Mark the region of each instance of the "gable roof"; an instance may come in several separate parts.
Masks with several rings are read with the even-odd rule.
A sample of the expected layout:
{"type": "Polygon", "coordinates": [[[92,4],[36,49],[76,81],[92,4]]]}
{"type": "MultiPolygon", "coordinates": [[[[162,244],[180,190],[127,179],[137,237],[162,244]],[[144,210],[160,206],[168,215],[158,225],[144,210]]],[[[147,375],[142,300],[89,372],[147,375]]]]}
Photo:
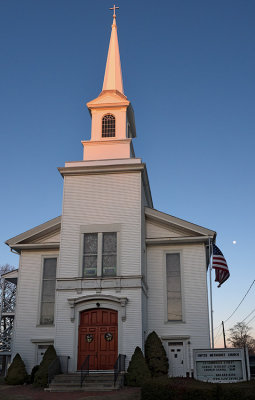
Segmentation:
{"type": "Polygon", "coordinates": [[[35,227],[20,234],[9,239],[5,242],[9,247],[19,253],[23,249],[37,249],[41,248],[48,249],[55,249],[59,247],[59,242],[49,241],[42,243],[38,242],[41,238],[50,237],[60,231],[61,225],[61,216],[59,216],[35,227]]]}
{"type": "Polygon", "coordinates": [[[147,220],[157,225],[162,228],[158,228],[159,236],[152,238],[150,234],[146,241],[151,244],[156,243],[154,244],[164,241],[164,239],[167,244],[170,241],[180,241],[180,240],[188,242],[202,241],[206,241],[210,238],[214,241],[216,237],[216,232],[212,230],[203,227],[187,221],[148,207],[145,207],[145,216],[147,220]]]}

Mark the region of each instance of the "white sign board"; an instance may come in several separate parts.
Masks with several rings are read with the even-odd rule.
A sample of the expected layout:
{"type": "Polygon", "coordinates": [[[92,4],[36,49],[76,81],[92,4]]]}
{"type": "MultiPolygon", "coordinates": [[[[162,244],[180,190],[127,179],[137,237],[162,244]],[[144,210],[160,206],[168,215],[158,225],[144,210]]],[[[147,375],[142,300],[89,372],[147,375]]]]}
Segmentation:
{"type": "Polygon", "coordinates": [[[243,349],[227,348],[229,349],[211,349],[193,350],[194,360],[194,375],[195,379],[208,382],[219,382],[226,383],[242,381],[249,379],[249,364],[248,358],[243,349]]]}

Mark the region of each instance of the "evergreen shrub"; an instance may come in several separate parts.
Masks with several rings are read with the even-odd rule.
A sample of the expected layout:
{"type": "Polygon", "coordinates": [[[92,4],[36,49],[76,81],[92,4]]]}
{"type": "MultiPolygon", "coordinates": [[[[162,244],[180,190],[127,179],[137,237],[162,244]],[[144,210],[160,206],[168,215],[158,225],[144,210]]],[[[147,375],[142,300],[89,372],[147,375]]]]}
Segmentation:
{"type": "Polygon", "coordinates": [[[48,368],[51,363],[57,358],[57,355],[55,349],[53,345],[50,345],[46,351],[40,364],[38,370],[35,374],[33,385],[35,386],[46,387],[48,384],[48,368]]]}
{"type": "Polygon", "coordinates": [[[34,383],[35,375],[39,369],[39,365],[35,365],[32,370],[31,372],[30,379],[30,383],[32,384],[34,383]]]}
{"type": "Polygon", "coordinates": [[[144,357],[141,349],[137,346],[131,359],[127,370],[126,381],[126,382],[128,386],[132,386],[139,387],[149,379],[151,378],[151,375],[147,364],[144,357]]]}
{"type": "Polygon", "coordinates": [[[197,381],[191,378],[171,378],[162,377],[158,378],[154,378],[144,383],[141,389],[141,400],[255,400],[255,381],[245,382],[224,384],[220,384],[201,382],[197,381]]]}
{"type": "Polygon", "coordinates": [[[145,343],[145,358],[150,370],[152,377],[157,377],[167,375],[169,366],[167,357],[166,352],[160,339],[154,330],[148,336],[145,343]]]}
{"type": "Polygon", "coordinates": [[[19,353],[17,353],[14,358],[9,368],[8,367],[7,375],[5,379],[6,383],[12,385],[19,385],[23,384],[27,382],[28,376],[25,366],[25,365],[19,353]]]}

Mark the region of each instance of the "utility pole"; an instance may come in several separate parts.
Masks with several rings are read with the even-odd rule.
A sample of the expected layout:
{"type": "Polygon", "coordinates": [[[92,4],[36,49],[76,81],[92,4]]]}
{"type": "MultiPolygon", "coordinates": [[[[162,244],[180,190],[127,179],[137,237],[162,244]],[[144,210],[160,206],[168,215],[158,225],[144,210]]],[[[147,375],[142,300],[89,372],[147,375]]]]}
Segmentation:
{"type": "Polygon", "coordinates": [[[225,331],[224,326],[224,321],[222,321],[223,336],[224,342],[224,348],[227,348],[226,343],[225,331]]]}

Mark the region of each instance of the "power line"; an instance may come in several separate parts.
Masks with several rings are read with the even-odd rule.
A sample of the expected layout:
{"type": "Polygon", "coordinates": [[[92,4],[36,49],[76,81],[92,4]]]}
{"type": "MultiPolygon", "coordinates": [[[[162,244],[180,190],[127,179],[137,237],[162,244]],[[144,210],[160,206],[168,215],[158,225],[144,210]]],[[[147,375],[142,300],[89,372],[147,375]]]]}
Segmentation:
{"type": "MultiPolygon", "coordinates": [[[[255,280],[253,280],[253,281],[249,288],[238,305],[231,314],[224,322],[225,323],[233,316],[240,306],[248,294],[255,282],[255,280]]],[[[222,325],[220,324],[213,330],[215,330],[222,325]]]]}
{"type": "Polygon", "coordinates": [[[255,307],[254,309],[240,322],[244,322],[255,310],[255,307]]]}
{"type": "Polygon", "coordinates": [[[248,325],[255,319],[255,315],[250,321],[248,321],[247,325],[248,325]]]}

